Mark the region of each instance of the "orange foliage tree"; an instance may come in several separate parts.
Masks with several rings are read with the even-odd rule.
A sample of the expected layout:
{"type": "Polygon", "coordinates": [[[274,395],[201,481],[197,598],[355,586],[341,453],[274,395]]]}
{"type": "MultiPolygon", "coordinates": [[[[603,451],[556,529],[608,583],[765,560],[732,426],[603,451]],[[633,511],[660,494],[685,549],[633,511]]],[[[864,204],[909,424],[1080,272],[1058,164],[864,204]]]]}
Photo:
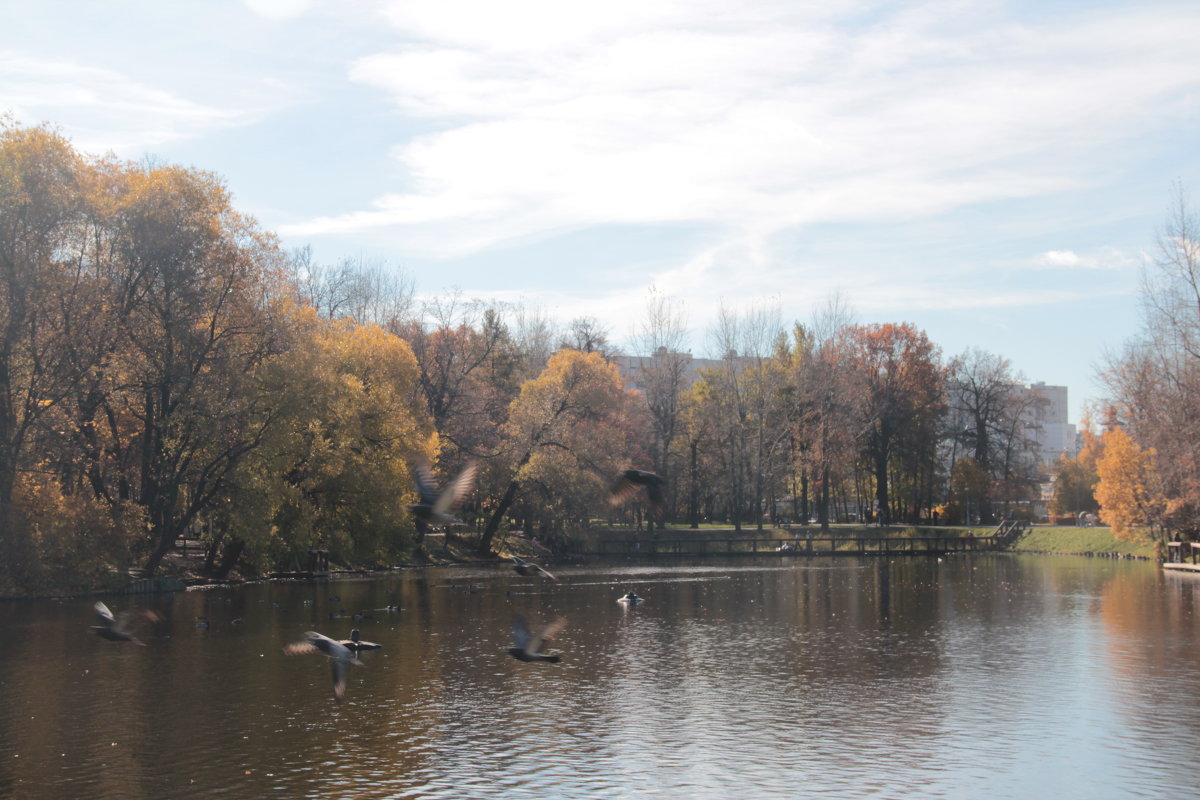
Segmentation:
{"type": "Polygon", "coordinates": [[[875,482],[875,498],[892,518],[917,520],[922,505],[931,505],[936,466],[937,427],[945,412],[944,373],[940,363],[940,351],[923,332],[908,323],[854,326],[847,331],[857,366],[864,376],[865,390],[861,410],[862,420],[861,453],[875,482]],[[904,489],[901,496],[893,498],[892,483],[904,489]]]}
{"type": "Polygon", "coordinates": [[[1161,535],[1166,521],[1168,505],[1156,465],[1155,451],[1141,448],[1123,428],[1113,428],[1103,435],[1104,451],[1095,468],[1100,479],[1095,490],[1103,519],[1111,526],[1115,536],[1122,539],[1147,541],[1161,535]]]}

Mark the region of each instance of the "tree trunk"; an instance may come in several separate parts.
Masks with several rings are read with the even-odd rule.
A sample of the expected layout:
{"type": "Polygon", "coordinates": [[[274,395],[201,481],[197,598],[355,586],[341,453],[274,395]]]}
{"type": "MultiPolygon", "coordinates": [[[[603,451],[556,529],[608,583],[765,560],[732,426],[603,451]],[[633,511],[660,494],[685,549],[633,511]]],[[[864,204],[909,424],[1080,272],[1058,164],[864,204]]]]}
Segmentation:
{"type": "Polygon", "coordinates": [[[147,576],[153,575],[164,557],[173,547],[179,532],[170,521],[166,520],[154,526],[155,536],[155,546],[143,570],[147,576]]]}
{"type": "MultiPolygon", "coordinates": [[[[888,490],[887,458],[881,447],[876,454],[874,475],[876,483],[876,497],[880,514],[886,515],[890,513],[888,490]]],[[[887,520],[876,520],[881,523],[887,520]]]]}
{"type": "Polygon", "coordinates": [[[689,508],[689,521],[691,529],[698,529],[699,525],[699,510],[698,483],[696,474],[698,455],[697,456],[698,445],[694,440],[690,445],[690,485],[689,508]]]}
{"type": "Polygon", "coordinates": [[[213,579],[222,580],[228,577],[229,573],[236,564],[244,550],[246,545],[245,541],[239,538],[235,538],[225,547],[222,553],[220,564],[216,568],[212,575],[213,579]]]}
{"type": "Polygon", "coordinates": [[[827,465],[822,469],[822,476],[817,503],[818,503],[818,520],[822,531],[827,533],[830,529],[829,513],[830,497],[830,471],[827,465]]]}
{"type": "MultiPolygon", "coordinates": [[[[479,548],[482,552],[490,553],[493,540],[501,522],[511,505],[519,488],[519,482],[514,479],[509,485],[499,504],[489,520],[479,543],[479,548]]],[[[528,460],[528,456],[522,463],[528,460]]]]}

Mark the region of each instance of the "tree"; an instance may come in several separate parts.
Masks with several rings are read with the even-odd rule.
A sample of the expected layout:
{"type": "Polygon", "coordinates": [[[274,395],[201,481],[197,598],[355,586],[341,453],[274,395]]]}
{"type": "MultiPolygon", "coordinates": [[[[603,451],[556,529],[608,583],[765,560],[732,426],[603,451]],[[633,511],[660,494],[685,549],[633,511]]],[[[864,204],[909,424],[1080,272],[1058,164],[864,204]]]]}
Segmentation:
{"type": "Polygon", "coordinates": [[[651,289],[639,330],[633,337],[635,355],[639,356],[637,379],[652,425],[653,446],[651,452],[653,470],[664,480],[667,488],[668,521],[674,508],[677,489],[674,480],[676,471],[671,461],[671,454],[680,421],[682,399],[688,387],[691,358],[690,354],[682,352],[686,339],[685,317],[681,308],[669,298],[651,289]]]}
{"type": "Polygon", "coordinates": [[[349,318],[363,324],[371,323],[386,327],[407,321],[413,312],[415,288],[413,280],[399,269],[391,268],[382,262],[367,263],[360,259],[345,258],[333,265],[318,264],[313,261],[311,248],[305,247],[290,253],[289,265],[302,298],[320,314],[329,319],[349,318]]]}
{"type": "Polygon", "coordinates": [[[1152,450],[1143,450],[1123,428],[1115,428],[1104,433],[1104,453],[1097,462],[1098,483],[1096,489],[1096,498],[1100,506],[1102,518],[1111,526],[1115,536],[1120,539],[1145,540],[1154,538],[1166,529],[1168,504],[1157,468],[1156,453],[1152,450]]]}
{"type": "Polygon", "coordinates": [[[87,319],[89,306],[85,289],[72,279],[72,252],[77,248],[85,214],[83,162],[64,138],[45,127],[27,128],[5,124],[0,129],[0,548],[9,569],[28,562],[27,539],[19,536],[13,524],[13,497],[19,474],[40,458],[27,450],[40,422],[69,393],[92,363],[75,363],[69,356],[70,318],[76,313],[87,319]]]}
{"type": "Polygon", "coordinates": [[[855,457],[861,425],[860,399],[865,396],[864,374],[854,367],[851,348],[844,337],[845,327],[831,327],[822,332],[820,326],[809,331],[797,325],[793,333],[791,428],[797,465],[802,472],[802,489],[806,497],[810,476],[814,492],[814,505],[819,525],[826,531],[829,527],[833,484],[845,474],[855,457]]]}
{"type": "Polygon", "coordinates": [[[414,461],[430,458],[437,444],[432,422],[415,389],[419,370],[408,343],[374,325],[356,325],[347,320],[319,324],[300,310],[294,346],[264,363],[258,371],[256,391],[270,402],[262,411],[269,420],[260,445],[240,463],[219,511],[209,513],[211,553],[221,546],[228,548],[222,567],[226,571],[243,551],[257,564],[280,563],[311,548],[330,549],[352,563],[389,563],[412,548],[415,529],[407,507],[414,499],[409,471],[414,461]]]}
{"type": "Polygon", "coordinates": [[[875,482],[875,497],[880,507],[895,519],[905,516],[914,520],[918,517],[923,498],[922,486],[931,485],[936,462],[937,425],[944,412],[943,375],[939,362],[939,352],[924,333],[906,323],[850,327],[847,332],[856,368],[862,371],[864,386],[862,453],[875,482]],[[889,469],[898,467],[896,478],[908,481],[907,503],[893,504],[889,487],[889,469]]]}
{"type": "Polygon", "coordinates": [[[1110,389],[1115,409],[1127,433],[1139,447],[1155,452],[1156,473],[1170,505],[1169,523],[1173,530],[1191,538],[1200,538],[1200,222],[1190,209],[1187,195],[1179,188],[1160,239],[1158,256],[1144,267],[1142,292],[1144,321],[1141,335],[1126,345],[1125,351],[1110,363],[1104,377],[1110,389]]]}
{"type": "Polygon", "coordinates": [[[948,368],[947,388],[952,414],[964,423],[962,435],[979,467],[990,472],[994,461],[995,445],[993,440],[1013,404],[1012,398],[1020,388],[1007,359],[972,347],[953,359],[948,368]]]}
{"type": "Polygon", "coordinates": [[[107,413],[134,426],[125,446],[136,448],[136,501],[146,509],[153,545],[145,566],[152,572],[183,531],[220,495],[237,463],[259,443],[265,421],[260,398],[248,389],[255,369],[281,347],[282,255],[273,240],[232,208],[226,188],[211,174],[174,167],[126,167],[115,189],[110,221],[121,306],[119,345],[111,368],[122,382],[106,403],[107,413]]]}
{"type": "Polygon", "coordinates": [[[574,350],[561,350],[551,357],[542,375],[523,384],[517,398],[512,401],[504,428],[504,438],[508,445],[505,460],[511,477],[503,495],[492,512],[481,539],[480,549],[488,551],[503,519],[513,504],[522,485],[542,469],[535,457],[544,452],[557,450],[571,455],[577,469],[590,472],[602,486],[616,471],[614,459],[623,459],[625,455],[596,447],[597,441],[612,441],[596,434],[603,428],[611,428],[623,413],[626,399],[616,367],[596,353],[584,353],[574,350]],[[607,463],[595,460],[606,456],[607,463]]]}
{"type": "Polygon", "coordinates": [[[988,501],[990,478],[979,462],[971,456],[964,456],[956,461],[951,474],[949,502],[952,515],[965,524],[974,524],[980,517],[988,501]]]}
{"type": "Polygon", "coordinates": [[[1099,477],[1094,468],[1088,466],[1085,460],[1079,457],[1072,458],[1062,455],[1060,459],[1053,477],[1053,494],[1049,506],[1049,512],[1060,515],[1069,514],[1075,515],[1081,512],[1096,512],[1100,508],[1095,496],[1099,477]]]}
{"type": "Polygon", "coordinates": [[[590,316],[582,316],[574,319],[569,323],[566,336],[560,344],[560,349],[573,349],[588,353],[595,352],[610,360],[614,354],[610,347],[608,331],[597,318],[590,316]]]}
{"type": "Polygon", "coordinates": [[[425,308],[425,321],[413,321],[395,329],[411,346],[420,370],[418,386],[444,446],[456,457],[456,470],[467,458],[492,457],[499,446],[498,432],[519,384],[518,375],[519,357],[498,309],[479,302],[464,302],[456,295],[430,301],[425,308]]]}

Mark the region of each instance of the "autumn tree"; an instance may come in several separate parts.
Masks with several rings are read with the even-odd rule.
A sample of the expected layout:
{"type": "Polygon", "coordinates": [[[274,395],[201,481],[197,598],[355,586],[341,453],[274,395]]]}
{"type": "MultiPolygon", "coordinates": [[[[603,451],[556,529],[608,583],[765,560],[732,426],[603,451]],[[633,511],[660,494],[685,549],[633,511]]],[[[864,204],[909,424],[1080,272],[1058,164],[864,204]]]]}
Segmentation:
{"type": "Polygon", "coordinates": [[[63,382],[71,377],[56,374],[55,341],[60,330],[54,294],[60,283],[63,251],[80,216],[79,159],[65,139],[44,128],[30,129],[7,125],[0,130],[0,547],[10,561],[19,543],[13,525],[11,506],[18,473],[27,460],[26,447],[37,419],[64,391],[63,382]]]}
{"type": "Polygon", "coordinates": [[[690,528],[697,529],[702,518],[711,518],[716,504],[717,488],[727,483],[710,454],[718,449],[718,426],[715,418],[716,414],[709,383],[702,378],[685,391],[680,399],[678,448],[680,452],[680,467],[675,476],[676,491],[685,493],[686,515],[690,528]]]}
{"type": "Polygon", "coordinates": [[[876,501],[892,518],[918,519],[921,505],[929,499],[936,463],[937,427],[945,408],[943,377],[938,348],[930,342],[925,333],[908,324],[853,326],[847,330],[848,343],[852,348],[855,366],[861,373],[865,388],[862,410],[862,454],[874,480],[876,501]],[[906,490],[893,502],[890,478],[903,483],[906,490]]]}
{"type": "MultiPolygon", "coordinates": [[[[462,470],[468,461],[479,460],[476,498],[501,495],[510,479],[506,469],[496,461],[503,449],[502,426],[524,375],[525,357],[510,332],[501,305],[465,299],[456,291],[423,302],[420,316],[392,329],[410,344],[418,365],[417,391],[424,402],[438,436],[438,448],[432,456],[434,472],[439,478],[448,479],[462,470]]],[[[466,520],[479,510],[470,500],[462,508],[466,520]]]]}
{"type": "Polygon", "coordinates": [[[153,544],[145,566],[152,572],[179,536],[221,494],[233,469],[259,442],[263,430],[262,399],[249,390],[255,369],[282,346],[280,320],[282,254],[273,240],[233,208],[226,188],[212,175],[179,167],[126,165],[115,188],[109,222],[121,314],[115,335],[119,340],[109,368],[119,381],[104,402],[107,415],[125,421],[130,428],[123,446],[131,449],[132,482],[135,499],[146,511],[153,544]]]}
{"type": "Polygon", "coordinates": [[[708,333],[714,355],[719,357],[720,366],[702,371],[698,396],[712,407],[710,428],[718,445],[713,455],[720,463],[723,480],[719,485],[725,488],[727,510],[725,515],[740,532],[745,512],[747,483],[749,478],[746,457],[747,435],[747,400],[744,373],[745,362],[740,356],[739,347],[742,343],[742,322],[738,313],[722,304],[718,311],[718,318],[708,333]]]}
{"type": "Polygon", "coordinates": [[[517,390],[517,357],[507,328],[497,308],[475,301],[465,301],[455,294],[442,298],[435,298],[426,305],[422,320],[415,320],[396,329],[398,334],[408,342],[417,360],[419,371],[418,387],[444,445],[459,454],[458,460],[492,456],[498,447],[497,431],[517,390]]]}
{"type": "Polygon", "coordinates": [[[121,513],[108,514],[108,509],[75,492],[81,462],[67,433],[65,405],[82,387],[101,361],[110,332],[105,329],[106,298],[100,290],[89,249],[94,233],[92,208],[99,169],[79,155],[63,137],[46,127],[28,128],[0,122],[0,549],[4,567],[18,583],[29,585],[43,557],[71,564],[77,573],[104,563],[109,550],[101,542],[121,540],[121,526],[137,527],[136,520],[120,521],[121,513]],[[78,537],[103,529],[111,533],[92,535],[89,549],[77,547],[78,537]],[[43,544],[63,557],[56,559],[43,544]]]}
{"type": "Polygon", "coordinates": [[[950,476],[949,510],[952,518],[964,524],[973,524],[981,519],[982,515],[988,507],[990,478],[987,472],[977,460],[969,455],[956,460],[950,476]]]}
{"type": "Polygon", "coordinates": [[[1053,494],[1048,508],[1051,513],[1059,515],[1099,511],[1099,506],[1095,494],[1099,478],[1094,468],[1090,468],[1078,457],[1072,458],[1065,455],[1061,456],[1053,475],[1053,494]]]}
{"type": "Polygon", "coordinates": [[[1114,404],[1127,433],[1140,448],[1154,451],[1157,474],[1170,505],[1169,524],[1175,531],[1191,538],[1200,538],[1200,324],[1200,222],[1190,207],[1186,193],[1179,189],[1159,240],[1158,255],[1143,268],[1143,329],[1109,365],[1104,376],[1114,404]]]}
{"type": "Polygon", "coordinates": [[[300,309],[293,347],[265,362],[258,370],[255,391],[268,400],[262,443],[240,463],[225,497],[227,502],[209,513],[211,554],[224,547],[221,570],[226,572],[241,555],[261,567],[316,548],[331,550],[348,563],[390,563],[413,548],[416,533],[407,504],[416,501],[409,473],[411,463],[432,457],[437,442],[427,410],[415,389],[420,373],[408,343],[374,325],[357,325],[348,320],[320,324],[300,309]]]}
{"type": "Polygon", "coordinates": [[[1161,535],[1168,525],[1169,502],[1163,491],[1163,485],[1157,467],[1158,460],[1154,451],[1141,448],[1126,431],[1118,427],[1104,433],[1104,452],[1097,462],[1096,469],[1099,480],[1095,492],[1102,518],[1110,525],[1116,538],[1135,540],[1149,540],[1161,535]]]}
{"type": "MultiPolygon", "coordinates": [[[[813,490],[812,505],[822,530],[828,530],[831,519],[832,490],[834,483],[844,477],[856,454],[862,425],[859,404],[865,395],[864,374],[853,363],[852,349],[844,337],[845,327],[806,329],[798,325],[794,331],[790,366],[792,391],[789,415],[796,466],[801,472],[801,488],[807,501],[810,482],[813,490]]],[[[808,509],[805,501],[803,512],[807,516],[808,509]]]]}
{"type": "Polygon", "coordinates": [[[614,442],[611,432],[620,428],[619,422],[627,401],[616,367],[598,354],[562,349],[550,358],[545,370],[535,379],[525,382],[510,407],[503,433],[507,446],[503,461],[510,476],[508,484],[488,519],[480,544],[481,549],[488,552],[501,523],[527,480],[549,472],[546,462],[553,463],[556,470],[570,468],[576,473],[589,476],[585,480],[594,487],[603,487],[616,471],[616,465],[627,455],[604,445],[614,442]]]}

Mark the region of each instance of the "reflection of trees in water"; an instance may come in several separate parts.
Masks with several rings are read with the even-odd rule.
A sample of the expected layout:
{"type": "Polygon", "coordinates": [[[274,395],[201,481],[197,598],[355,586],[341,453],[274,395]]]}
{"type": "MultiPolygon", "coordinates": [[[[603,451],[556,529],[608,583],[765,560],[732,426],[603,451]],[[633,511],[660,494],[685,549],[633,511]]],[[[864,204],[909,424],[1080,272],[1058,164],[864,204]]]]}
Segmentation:
{"type": "Polygon", "coordinates": [[[927,778],[947,797],[995,767],[999,796],[1009,796],[1034,748],[1046,769],[1070,768],[1056,746],[1108,777],[1185,748],[1200,721],[1185,693],[1196,675],[1200,581],[1160,575],[1149,565],[1097,560],[987,556],[867,558],[707,561],[688,567],[569,566],[553,586],[522,579],[504,565],[407,573],[378,580],[274,585],[179,595],[158,607],[174,619],[169,638],[148,636],[149,647],[115,645],[89,635],[90,601],[22,605],[21,616],[0,614],[6,642],[0,661],[8,678],[0,702],[0,746],[21,758],[0,760],[0,794],[24,796],[15,781],[36,773],[46,789],[28,796],[208,796],[243,788],[242,795],[485,796],[543,788],[556,796],[632,795],[644,787],[721,787],[734,778],[761,790],[779,780],[849,781],[859,788],[879,779],[877,753],[888,752],[895,765],[885,779],[907,787],[927,778]],[[344,704],[331,703],[325,663],[286,659],[278,649],[310,629],[343,638],[352,626],[383,647],[352,672],[344,704]],[[504,653],[517,609],[535,625],[563,613],[571,622],[554,646],[564,654],[560,665],[521,664],[504,653]],[[633,610],[614,602],[630,589],[648,600],[633,610]],[[363,611],[372,619],[328,619],[330,611],[363,611]],[[197,632],[190,623],[199,613],[211,620],[211,631],[197,632]]]}
{"type": "MultiPolygon", "coordinates": [[[[1102,657],[1122,712],[1149,724],[1155,719],[1165,726],[1172,722],[1171,715],[1163,713],[1163,709],[1178,706],[1194,706],[1195,666],[1200,660],[1200,576],[1157,573],[1154,579],[1111,579],[1103,586],[1100,613],[1105,635],[1102,657]]],[[[1200,714],[1188,714],[1189,723],[1193,726],[1185,735],[1189,738],[1194,735],[1195,724],[1200,714]]]]}

